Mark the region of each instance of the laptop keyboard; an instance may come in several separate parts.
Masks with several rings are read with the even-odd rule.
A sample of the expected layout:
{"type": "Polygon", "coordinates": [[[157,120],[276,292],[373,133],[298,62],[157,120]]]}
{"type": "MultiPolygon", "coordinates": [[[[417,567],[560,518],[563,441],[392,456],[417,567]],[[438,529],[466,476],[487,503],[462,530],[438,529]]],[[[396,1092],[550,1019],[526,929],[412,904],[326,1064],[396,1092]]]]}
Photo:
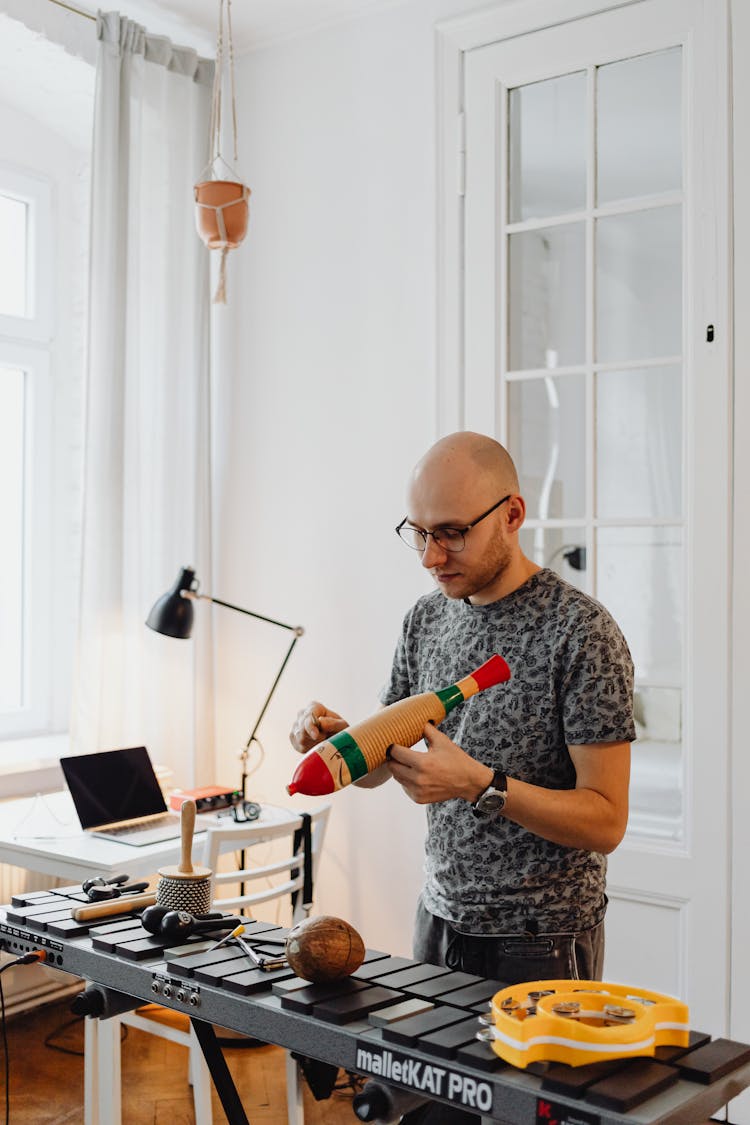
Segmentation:
{"type": "Polygon", "coordinates": [[[127,836],[136,834],[153,829],[168,825],[173,825],[179,823],[180,817],[173,814],[166,813],[153,819],[132,825],[124,825],[120,827],[105,829],[107,835],[118,836],[127,836]]]}

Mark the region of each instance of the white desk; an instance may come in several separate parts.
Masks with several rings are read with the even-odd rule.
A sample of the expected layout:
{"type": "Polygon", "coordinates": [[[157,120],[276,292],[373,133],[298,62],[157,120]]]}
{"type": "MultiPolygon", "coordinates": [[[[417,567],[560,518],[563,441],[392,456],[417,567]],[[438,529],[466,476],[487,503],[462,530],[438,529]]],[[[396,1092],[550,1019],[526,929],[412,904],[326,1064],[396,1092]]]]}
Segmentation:
{"type": "MultiPolygon", "coordinates": [[[[134,877],[152,875],[163,865],[179,862],[180,838],[143,846],[136,846],[103,839],[82,831],[69,794],[64,791],[33,798],[13,800],[0,804],[0,862],[49,875],[74,883],[99,874],[110,876],[122,872],[134,877]]],[[[262,842],[262,827],[294,823],[300,814],[281,807],[263,805],[259,819],[250,823],[258,830],[256,842],[262,842]]],[[[193,850],[195,855],[200,855],[204,836],[200,834],[202,817],[196,817],[196,836],[193,850]]],[[[234,820],[229,816],[218,821],[234,827],[234,820]]],[[[215,814],[206,814],[212,825],[216,823],[215,814]]]]}

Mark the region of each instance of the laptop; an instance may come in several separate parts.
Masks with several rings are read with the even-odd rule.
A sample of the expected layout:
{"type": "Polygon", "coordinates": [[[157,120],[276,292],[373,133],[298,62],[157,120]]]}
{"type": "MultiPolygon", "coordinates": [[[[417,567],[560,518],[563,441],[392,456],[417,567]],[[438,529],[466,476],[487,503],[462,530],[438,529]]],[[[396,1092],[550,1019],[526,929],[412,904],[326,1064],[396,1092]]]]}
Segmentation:
{"type": "Polygon", "coordinates": [[[87,832],[95,836],[134,846],[141,846],[180,837],[180,815],[168,810],[146,746],[135,747],[61,758],[60,764],[82,827],[87,832]]]}

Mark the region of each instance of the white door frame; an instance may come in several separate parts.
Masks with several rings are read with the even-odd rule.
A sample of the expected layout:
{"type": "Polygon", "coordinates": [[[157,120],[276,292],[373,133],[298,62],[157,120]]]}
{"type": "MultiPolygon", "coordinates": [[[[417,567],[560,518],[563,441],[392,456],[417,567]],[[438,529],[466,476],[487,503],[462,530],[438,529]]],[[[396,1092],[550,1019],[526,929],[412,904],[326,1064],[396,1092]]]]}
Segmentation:
{"type": "MultiPolygon", "coordinates": [[[[746,134],[750,111],[750,73],[744,63],[742,50],[750,41],[750,9],[746,3],[732,3],[732,26],[734,117],[733,171],[735,208],[733,222],[735,254],[734,269],[734,299],[737,310],[733,331],[735,374],[733,408],[734,438],[733,572],[737,577],[733,592],[732,703],[732,883],[731,1036],[741,1041],[750,1042],[750,975],[746,956],[750,945],[750,894],[747,857],[750,853],[750,820],[747,797],[750,792],[750,759],[747,728],[747,700],[750,677],[750,585],[746,579],[750,569],[750,488],[750,443],[747,439],[747,424],[750,419],[750,379],[742,374],[750,349],[750,320],[746,313],[750,287],[750,264],[746,252],[750,244],[750,210],[746,202],[750,197],[750,140],[746,134]]],[[[732,1107],[732,1120],[750,1116],[750,1094],[745,1093],[732,1107]]]]}

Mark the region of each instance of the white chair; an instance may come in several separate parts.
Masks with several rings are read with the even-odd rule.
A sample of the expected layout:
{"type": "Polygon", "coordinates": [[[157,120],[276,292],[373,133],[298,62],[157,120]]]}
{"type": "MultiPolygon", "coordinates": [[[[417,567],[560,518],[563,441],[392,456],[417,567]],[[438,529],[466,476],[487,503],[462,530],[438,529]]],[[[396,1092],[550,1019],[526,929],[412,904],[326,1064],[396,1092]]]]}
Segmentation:
{"type": "MultiPolygon", "coordinates": [[[[311,903],[304,903],[305,853],[303,843],[299,841],[295,851],[292,846],[295,835],[303,832],[303,816],[299,815],[293,824],[258,821],[208,829],[201,863],[212,871],[212,909],[251,915],[258,904],[293,895],[292,923],[299,922],[309,911],[311,903]],[[287,837],[287,846],[282,855],[255,867],[252,863],[223,872],[219,871],[220,856],[228,852],[242,853],[254,847],[287,837]],[[267,883],[259,889],[221,898],[217,894],[217,888],[231,884],[256,884],[261,880],[267,883]]],[[[310,813],[310,854],[308,858],[311,878],[315,878],[331,806],[330,801],[310,813]]]]}
{"type": "MultiPolygon", "coordinates": [[[[202,857],[196,862],[212,870],[212,909],[251,916],[257,904],[293,896],[291,915],[293,924],[302,920],[309,911],[312,902],[304,902],[305,877],[315,879],[331,806],[329,802],[310,812],[308,820],[310,851],[305,853],[305,815],[265,805],[258,820],[239,824],[228,818],[225,824],[207,829],[202,857]],[[219,872],[220,857],[230,851],[245,856],[244,866],[219,872]],[[262,857],[258,865],[252,862],[254,849],[265,844],[282,856],[262,857]],[[239,885],[239,893],[225,898],[216,898],[216,888],[229,884],[239,885]],[[252,884],[253,889],[245,892],[245,884],[252,884]]],[[[185,1032],[134,1011],[104,1021],[86,1020],[85,1069],[86,1110],[85,1125],[121,1125],[120,1036],[121,1024],[163,1037],[188,1047],[188,1081],[192,1085],[196,1125],[212,1125],[211,1094],[212,1085],[208,1068],[192,1027],[185,1032]]],[[[298,1066],[287,1051],[286,1058],[288,1125],[303,1125],[304,1119],[301,1079],[298,1066]]]]}

